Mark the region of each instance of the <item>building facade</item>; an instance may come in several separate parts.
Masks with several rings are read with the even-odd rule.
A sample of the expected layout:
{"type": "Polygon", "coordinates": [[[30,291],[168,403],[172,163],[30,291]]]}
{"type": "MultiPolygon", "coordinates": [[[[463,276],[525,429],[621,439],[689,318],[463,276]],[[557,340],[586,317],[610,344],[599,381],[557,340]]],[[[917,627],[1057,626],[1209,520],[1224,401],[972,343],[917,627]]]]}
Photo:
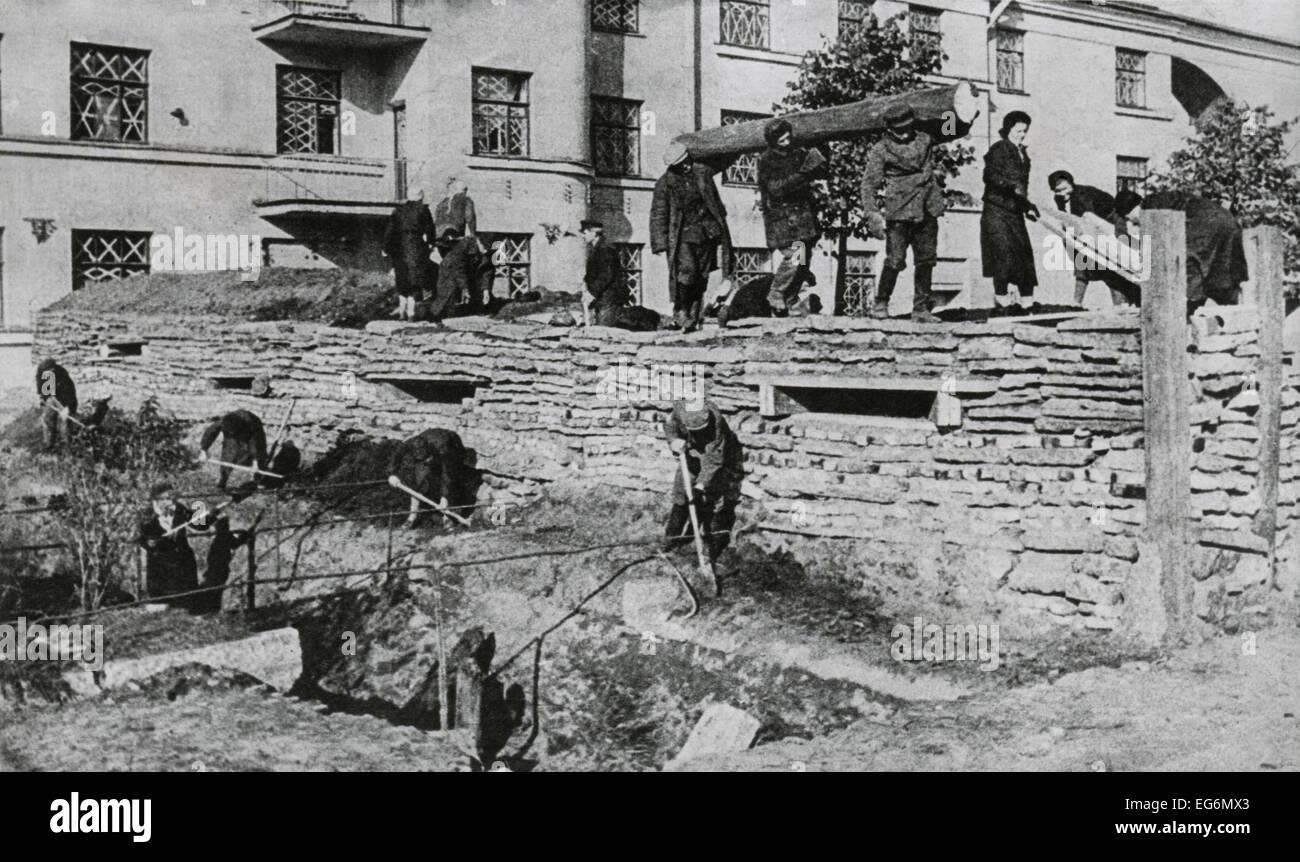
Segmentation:
{"type": "MultiPolygon", "coordinates": [[[[510,288],[580,289],[585,252],[576,230],[581,218],[601,218],[622,256],[633,291],[649,307],[667,308],[666,265],[648,247],[649,203],[666,144],[682,132],[771,114],[807,51],[870,15],[905,14],[914,39],[939,40],[948,57],[940,81],[967,78],[984,93],[984,109],[969,140],[978,158],[955,183],[976,201],[945,218],[936,286],[963,302],[988,304],[992,289],[978,274],[979,161],[1007,110],[1032,114],[1033,197],[1050,201],[1045,176],[1057,167],[1102,188],[1134,187],[1191,133],[1191,119],[1221,95],[1271,106],[1281,118],[1300,115],[1300,34],[1249,32],[1138,3],[838,0],[29,0],[0,3],[0,310],[11,346],[34,311],[74,289],[150,268],[150,237],[175,234],[253,238],[268,265],[387,267],[378,250],[385,214],[416,185],[435,203],[452,176],[466,180],[498,262],[498,293],[510,288]]],[[[770,270],[750,158],[719,177],[744,277],[770,270]]],[[[854,241],[844,263],[852,291],[870,291],[881,244],[854,241]]],[[[828,308],[838,263],[826,241],[810,262],[828,308]]],[[[1070,273],[1040,273],[1044,292],[1069,296],[1070,273]]],[[[896,301],[907,301],[907,273],[896,301]]]]}

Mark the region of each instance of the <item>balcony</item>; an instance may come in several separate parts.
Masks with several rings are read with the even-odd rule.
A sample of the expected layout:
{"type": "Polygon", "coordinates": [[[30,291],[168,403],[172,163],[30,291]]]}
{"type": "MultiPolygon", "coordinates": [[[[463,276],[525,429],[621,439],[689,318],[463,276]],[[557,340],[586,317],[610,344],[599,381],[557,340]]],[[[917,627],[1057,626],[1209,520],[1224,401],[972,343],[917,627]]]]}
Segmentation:
{"type": "Polygon", "coordinates": [[[285,155],[265,160],[262,189],[253,202],[259,215],[268,219],[300,217],[342,216],[364,218],[383,218],[390,214],[394,205],[405,197],[406,162],[398,160],[348,158],[337,156],[285,155]]]}
{"type": "Polygon", "coordinates": [[[407,26],[401,23],[402,0],[264,0],[262,7],[263,22],[251,27],[255,38],[269,44],[282,44],[331,49],[390,50],[422,43],[428,38],[431,28],[407,26]]]}

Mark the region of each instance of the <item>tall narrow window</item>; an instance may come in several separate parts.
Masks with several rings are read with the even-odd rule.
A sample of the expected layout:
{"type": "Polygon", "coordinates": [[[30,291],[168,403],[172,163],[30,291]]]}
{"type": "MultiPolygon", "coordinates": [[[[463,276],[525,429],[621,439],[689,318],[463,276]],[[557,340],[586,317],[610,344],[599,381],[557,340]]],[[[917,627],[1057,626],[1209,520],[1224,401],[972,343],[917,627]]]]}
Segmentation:
{"type": "Polygon", "coordinates": [[[593,96],[592,101],[592,123],[591,132],[594,167],[599,176],[638,176],[640,172],[640,124],[641,102],[617,98],[593,96]]]}
{"type": "Polygon", "coordinates": [[[844,262],[845,272],[842,314],[853,316],[864,316],[869,312],[874,299],[875,277],[874,266],[875,252],[849,251],[844,262]]]}
{"type": "MultiPolygon", "coordinates": [[[[758,153],[750,153],[739,156],[734,163],[725,170],[722,181],[724,185],[746,187],[757,187],[757,175],[758,153]]],[[[767,119],[771,115],[723,110],[721,114],[721,124],[725,126],[745,121],[767,119]]]]}
{"type": "Polygon", "coordinates": [[[1116,192],[1132,191],[1141,195],[1147,174],[1148,159],[1139,157],[1117,156],[1116,192]]]}
{"type": "Polygon", "coordinates": [[[489,238],[496,277],[504,283],[511,297],[531,290],[531,234],[492,233],[489,238]]]}
{"type": "Polygon", "coordinates": [[[473,150],[474,154],[522,156],[529,153],[529,102],[528,95],[529,75],[522,73],[483,69],[473,69],[473,150]]]}
{"type": "Polygon", "coordinates": [[[911,40],[911,49],[914,56],[923,56],[931,52],[940,52],[941,46],[940,11],[917,6],[910,6],[909,11],[909,25],[911,40]]]}
{"type": "Polygon", "coordinates": [[[997,67],[997,84],[1000,91],[1023,92],[1025,88],[1024,81],[1024,32],[1002,28],[997,28],[996,33],[997,67]]]}
{"type": "Polygon", "coordinates": [[[770,7],[769,0],[720,0],[720,42],[724,44],[763,49],[769,48],[770,40],[770,7]]]}
{"type": "Polygon", "coordinates": [[[612,245],[617,252],[624,283],[637,305],[643,304],[642,259],[643,245],[632,243],[616,243],[612,245]]]}
{"type": "Polygon", "coordinates": [[[759,278],[772,274],[772,252],[765,248],[737,248],[734,253],[734,278],[738,285],[743,286],[759,278]]]}
{"type": "Polygon", "coordinates": [[[73,229],[72,234],[72,290],[78,290],[90,283],[120,279],[138,273],[150,272],[150,232],[130,231],[86,230],[73,229]]]}
{"type": "Polygon", "coordinates": [[[869,20],[873,0],[838,0],[838,36],[842,39],[851,34],[857,34],[865,29],[869,20]]]}
{"type": "Polygon", "coordinates": [[[636,33],[638,28],[639,0],[591,0],[591,22],[593,29],[618,33],[636,33]]]}
{"type": "Polygon", "coordinates": [[[148,139],[148,51],[89,44],[71,43],[71,139],[145,143],[148,139]]]}
{"type": "Polygon", "coordinates": [[[1145,67],[1146,54],[1142,52],[1116,48],[1116,102],[1117,106],[1146,108],[1145,67]]]}
{"type": "Polygon", "coordinates": [[[341,77],[338,71],[284,66],[278,66],[277,71],[277,152],[284,154],[337,154],[339,150],[339,128],[341,77]]]}

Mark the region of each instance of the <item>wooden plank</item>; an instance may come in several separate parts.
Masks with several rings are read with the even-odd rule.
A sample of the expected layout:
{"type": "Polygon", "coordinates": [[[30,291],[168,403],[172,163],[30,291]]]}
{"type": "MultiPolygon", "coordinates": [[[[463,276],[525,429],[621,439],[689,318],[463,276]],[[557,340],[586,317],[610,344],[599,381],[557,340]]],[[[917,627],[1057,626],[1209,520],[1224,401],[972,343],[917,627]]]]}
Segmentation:
{"type": "MultiPolygon", "coordinates": [[[[805,147],[831,140],[847,139],[884,131],[883,117],[890,107],[897,104],[909,104],[920,121],[935,121],[950,116],[961,122],[970,122],[978,112],[978,97],[972,84],[965,80],[952,85],[909,93],[875,97],[832,107],[783,115],[790,123],[795,145],[805,147]]],[[[676,140],[684,144],[694,159],[704,161],[717,161],[764,150],[767,145],[762,133],[768,118],[715,127],[679,136],[676,140]]]]}
{"type": "Polygon", "coordinates": [[[1254,532],[1268,542],[1270,571],[1275,578],[1281,436],[1282,391],[1284,382],[1283,326],[1285,319],[1285,303],[1283,293],[1283,258],[1285,251],[1285,240],[1281,229],[1275,226],[1261,226],[1244,230],[1243,239],[1259,310],[1259,355],[1256,379],[1260,406],[1256,416],[1260,436],[1258,481],[1261,504],[1253,525],[1254,532]]]}
{"type": "Polygon", "coordinates": [[[682,764],[692,759],[715,754],[723,754],[747,750],[751,746],[760,726],[760,721],[744,711],[726,704],[714,703],[707,706],[680,752],[671,762],[670,766],[682,764]]]}
{"type": "Polygon", "coordinates": [[[1192,591],[1190,575],[1188,516],[1191,511],[1190,474],[1191,468],[1185,214],[1177,211],[1151,210],[1144,212],[1144,227],[1152,236],[1151,276],[1141,309],[1144,405],[1146,500],[1146,538],[1159,554],[1160,566],[1150,570],[1159,580],[1159,596],[1163,612],[1163,637],[1169,640],[1180,640],[1192,622],[1192,591]]]}

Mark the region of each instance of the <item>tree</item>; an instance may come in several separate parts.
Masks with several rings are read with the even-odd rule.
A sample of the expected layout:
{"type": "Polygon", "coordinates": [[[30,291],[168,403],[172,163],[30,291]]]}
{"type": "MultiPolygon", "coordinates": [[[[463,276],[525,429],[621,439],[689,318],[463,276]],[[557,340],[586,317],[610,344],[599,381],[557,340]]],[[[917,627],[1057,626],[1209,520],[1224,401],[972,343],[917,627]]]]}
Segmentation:
{"type": "MultiPolygon", "coordinates": [[[[903,13],[880,23],[873,12],[861,27],[848,28],[835,40],[805,55],[796,79],[788,85],[791,92],[773,108],[778,113],[817,109],[879,96],[913,91],[930,85],[922,77],[939,71],[946,57],[937,45],[918,44],[914,51],[911,35],[900,26],[903,13]]],[[[837,242],[836,313],[842,313],[848,238],[867,239],[868,235],[859,190],[866,154],[880,136],[872,135],[856,139],[830,142],[831,173],[823,188],[817,187],[816,194],[819,216],[826,234],[837,242]]],[[[974,161],[973,147],[953,142],[941,147],[938,159],[940,184],[957,175],[961,167],[974,161]]],[[[950,203],[970,203],[970,197],[963,192],[944,189],[950,203]]]]}
{"type": "Polygon", "coordinates": [[[1300,165],[1286,162],[1289,151],[1283,142],[1296,120],[1270,123],[1273,113],[1265,106],[1253,108],[1246,103],[1222,99],[1207,110],[1197,122],[1196,134],[1186,140],[1187,146],[1169,156],[1167,169],[1148,178],[1148,191],[1175,190],[1192,193],[1207,199],[1219,201],[1237,217],[1243,228],[1267,224],[1281,227],[1287,235],[1286,270],[1300,269],[1300,165]]]}

